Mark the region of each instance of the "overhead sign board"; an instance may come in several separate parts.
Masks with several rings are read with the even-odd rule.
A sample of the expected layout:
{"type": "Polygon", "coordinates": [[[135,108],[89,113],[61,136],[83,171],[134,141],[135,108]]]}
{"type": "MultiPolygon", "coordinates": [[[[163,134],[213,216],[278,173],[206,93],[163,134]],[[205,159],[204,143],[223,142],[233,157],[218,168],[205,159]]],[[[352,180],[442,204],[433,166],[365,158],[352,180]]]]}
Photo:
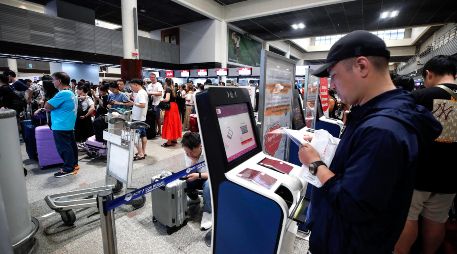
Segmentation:
{"type": "Polygon", "coordinates": [[[197,74],[199,76],[207,76],[208,74],[208,73],[207,69],[198,69],[197,74]]]}
{"type": "Polygon", "coordinates": [[[172,70],[166,70],[165,73],[166,73],[166,77],[169,78],[174,77],[174,71],[172,70]]]}
{"type": "Polygon", "coordinates": [[[181,77],[189,77],[190,73],[190,71],[188,70],[181,70],[181,77]]]}
{"type": "Polygon", "coordinates": [[[246,67],[244,68],[239,68],[238,70],[238,74],[241,76],[250,76],[252,72],[252,68],[248,68],[246,67]]]}
{"type": "Polygon", "coordinates": [[[219,76],[227,76],[228,72],[228,69],[226,68],[220,68],[216,70],[216,75],[219,76]]]}

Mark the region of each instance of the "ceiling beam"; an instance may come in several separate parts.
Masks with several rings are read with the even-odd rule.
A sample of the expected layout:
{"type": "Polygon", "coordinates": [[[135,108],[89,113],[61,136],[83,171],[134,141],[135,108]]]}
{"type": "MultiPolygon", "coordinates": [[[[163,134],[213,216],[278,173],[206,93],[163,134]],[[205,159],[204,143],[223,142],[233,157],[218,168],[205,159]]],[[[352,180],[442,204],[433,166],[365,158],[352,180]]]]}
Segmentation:
{"type": "Polygon", "coordinates": [[[223,6],[219,5],[216,1],[212,0],[172,0],[172,1],[190,9],[207,17],[213,19],[220,20],[218,21],[223,21],[224,19],[224,10],[223,6]]]}
{"type": "Polygon", "coordinates": [[[336,4],[353,1],[354,0],[264,0],[260,1],[254,0],[250,0],[241,2],[225,6],[225,18],[226,22],[232,22],[242,20],[251,19],[271,15],[288,12],[311,8],[328,5],[336,4]]]}
{"type": "Polygon", "coordinates": [[[216,19],[222,21],[231,22],[255,18],[265,16],[311,8],[353,1],[355,0],[260,0],[262,1],[254,0],[250,0],[229,5],[222,6],[213,0],[172,0],[172,1],[201,14],[209,18],[216,19]]]}
{"type": "MultiPolygon", "coordinates": [[[[391,54],[391,57],[398,57],[413,56],[415,55],[416,47],[414,46],[407,46],[403,47],[387,47],[391,54]]],[[[323,51],[319,52],[308,52],[303,54],[303,58],[305,61],[308,60],[312,61],[319,60],[325,60],[327,56],[328,52],[329,51],[323,51]]]]}

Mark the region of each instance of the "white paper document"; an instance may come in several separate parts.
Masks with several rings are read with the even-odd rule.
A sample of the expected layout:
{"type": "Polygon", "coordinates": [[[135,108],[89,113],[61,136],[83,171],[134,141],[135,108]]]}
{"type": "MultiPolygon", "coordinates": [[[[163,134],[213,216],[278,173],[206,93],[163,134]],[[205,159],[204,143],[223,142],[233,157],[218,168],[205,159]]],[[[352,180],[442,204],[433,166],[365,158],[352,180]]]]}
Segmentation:
{"type": "Polygon", "coordinates": [[[306,143],[308,143],[309,142],[303,139],[305,135],[313,135],[312,133],[308,132],[307,133],[307,128],[305,128],[298,130],[294,130],[282,127],[280,128],[275,130],[270,132],[270,133],[275,134],[284,134],[288,136],[293,142],[299,146],[303,145],[306,143]]]}
{"type": "MultiPolygon", "coordinates": [[[[330,133],[325,130],[316,130],[314,133],[314,137],[310,143],[317,151],[319,154],[321,159],[326,165],[330,165],[335,154],[337,147],[339,143],[340,139],[333,137],[330,133]]],[[[322,185],[318,178],[310,173],[308,166],[302,165],[303,170],[301,177],[308,182],[319,189],[322,185]]]]}

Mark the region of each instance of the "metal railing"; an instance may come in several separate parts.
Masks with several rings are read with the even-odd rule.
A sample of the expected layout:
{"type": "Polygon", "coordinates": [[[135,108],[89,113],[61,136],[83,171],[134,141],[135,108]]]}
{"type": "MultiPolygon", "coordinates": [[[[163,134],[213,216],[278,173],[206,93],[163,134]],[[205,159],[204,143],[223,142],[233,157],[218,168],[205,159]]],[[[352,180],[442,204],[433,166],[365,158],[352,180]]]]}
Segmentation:
{"type": "Polygon", "coordinates": [[[452,55],[457,54],[457,24],[452,27],[442,35],[436,39],[423,51],[409,59],[407,63],[398,67],[396,71],[400,75],[406,75],[418,70],[428,61],[432,58],[438,55],[452,55]]]}

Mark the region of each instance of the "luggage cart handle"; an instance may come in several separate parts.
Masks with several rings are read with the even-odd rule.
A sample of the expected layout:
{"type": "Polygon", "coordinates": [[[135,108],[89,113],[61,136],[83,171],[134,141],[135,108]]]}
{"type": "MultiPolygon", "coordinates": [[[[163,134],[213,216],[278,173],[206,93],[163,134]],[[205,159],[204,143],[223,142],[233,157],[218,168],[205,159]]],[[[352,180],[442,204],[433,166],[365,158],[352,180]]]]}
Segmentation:
{"type": "Polygon", "coordinates": [[[133,122],[127,122],[126,125],[127,125],[129,129],[134,129],[147,128],[151,127],[149,125],[143,122],[139,121],[135,121],[133,122]]]}

